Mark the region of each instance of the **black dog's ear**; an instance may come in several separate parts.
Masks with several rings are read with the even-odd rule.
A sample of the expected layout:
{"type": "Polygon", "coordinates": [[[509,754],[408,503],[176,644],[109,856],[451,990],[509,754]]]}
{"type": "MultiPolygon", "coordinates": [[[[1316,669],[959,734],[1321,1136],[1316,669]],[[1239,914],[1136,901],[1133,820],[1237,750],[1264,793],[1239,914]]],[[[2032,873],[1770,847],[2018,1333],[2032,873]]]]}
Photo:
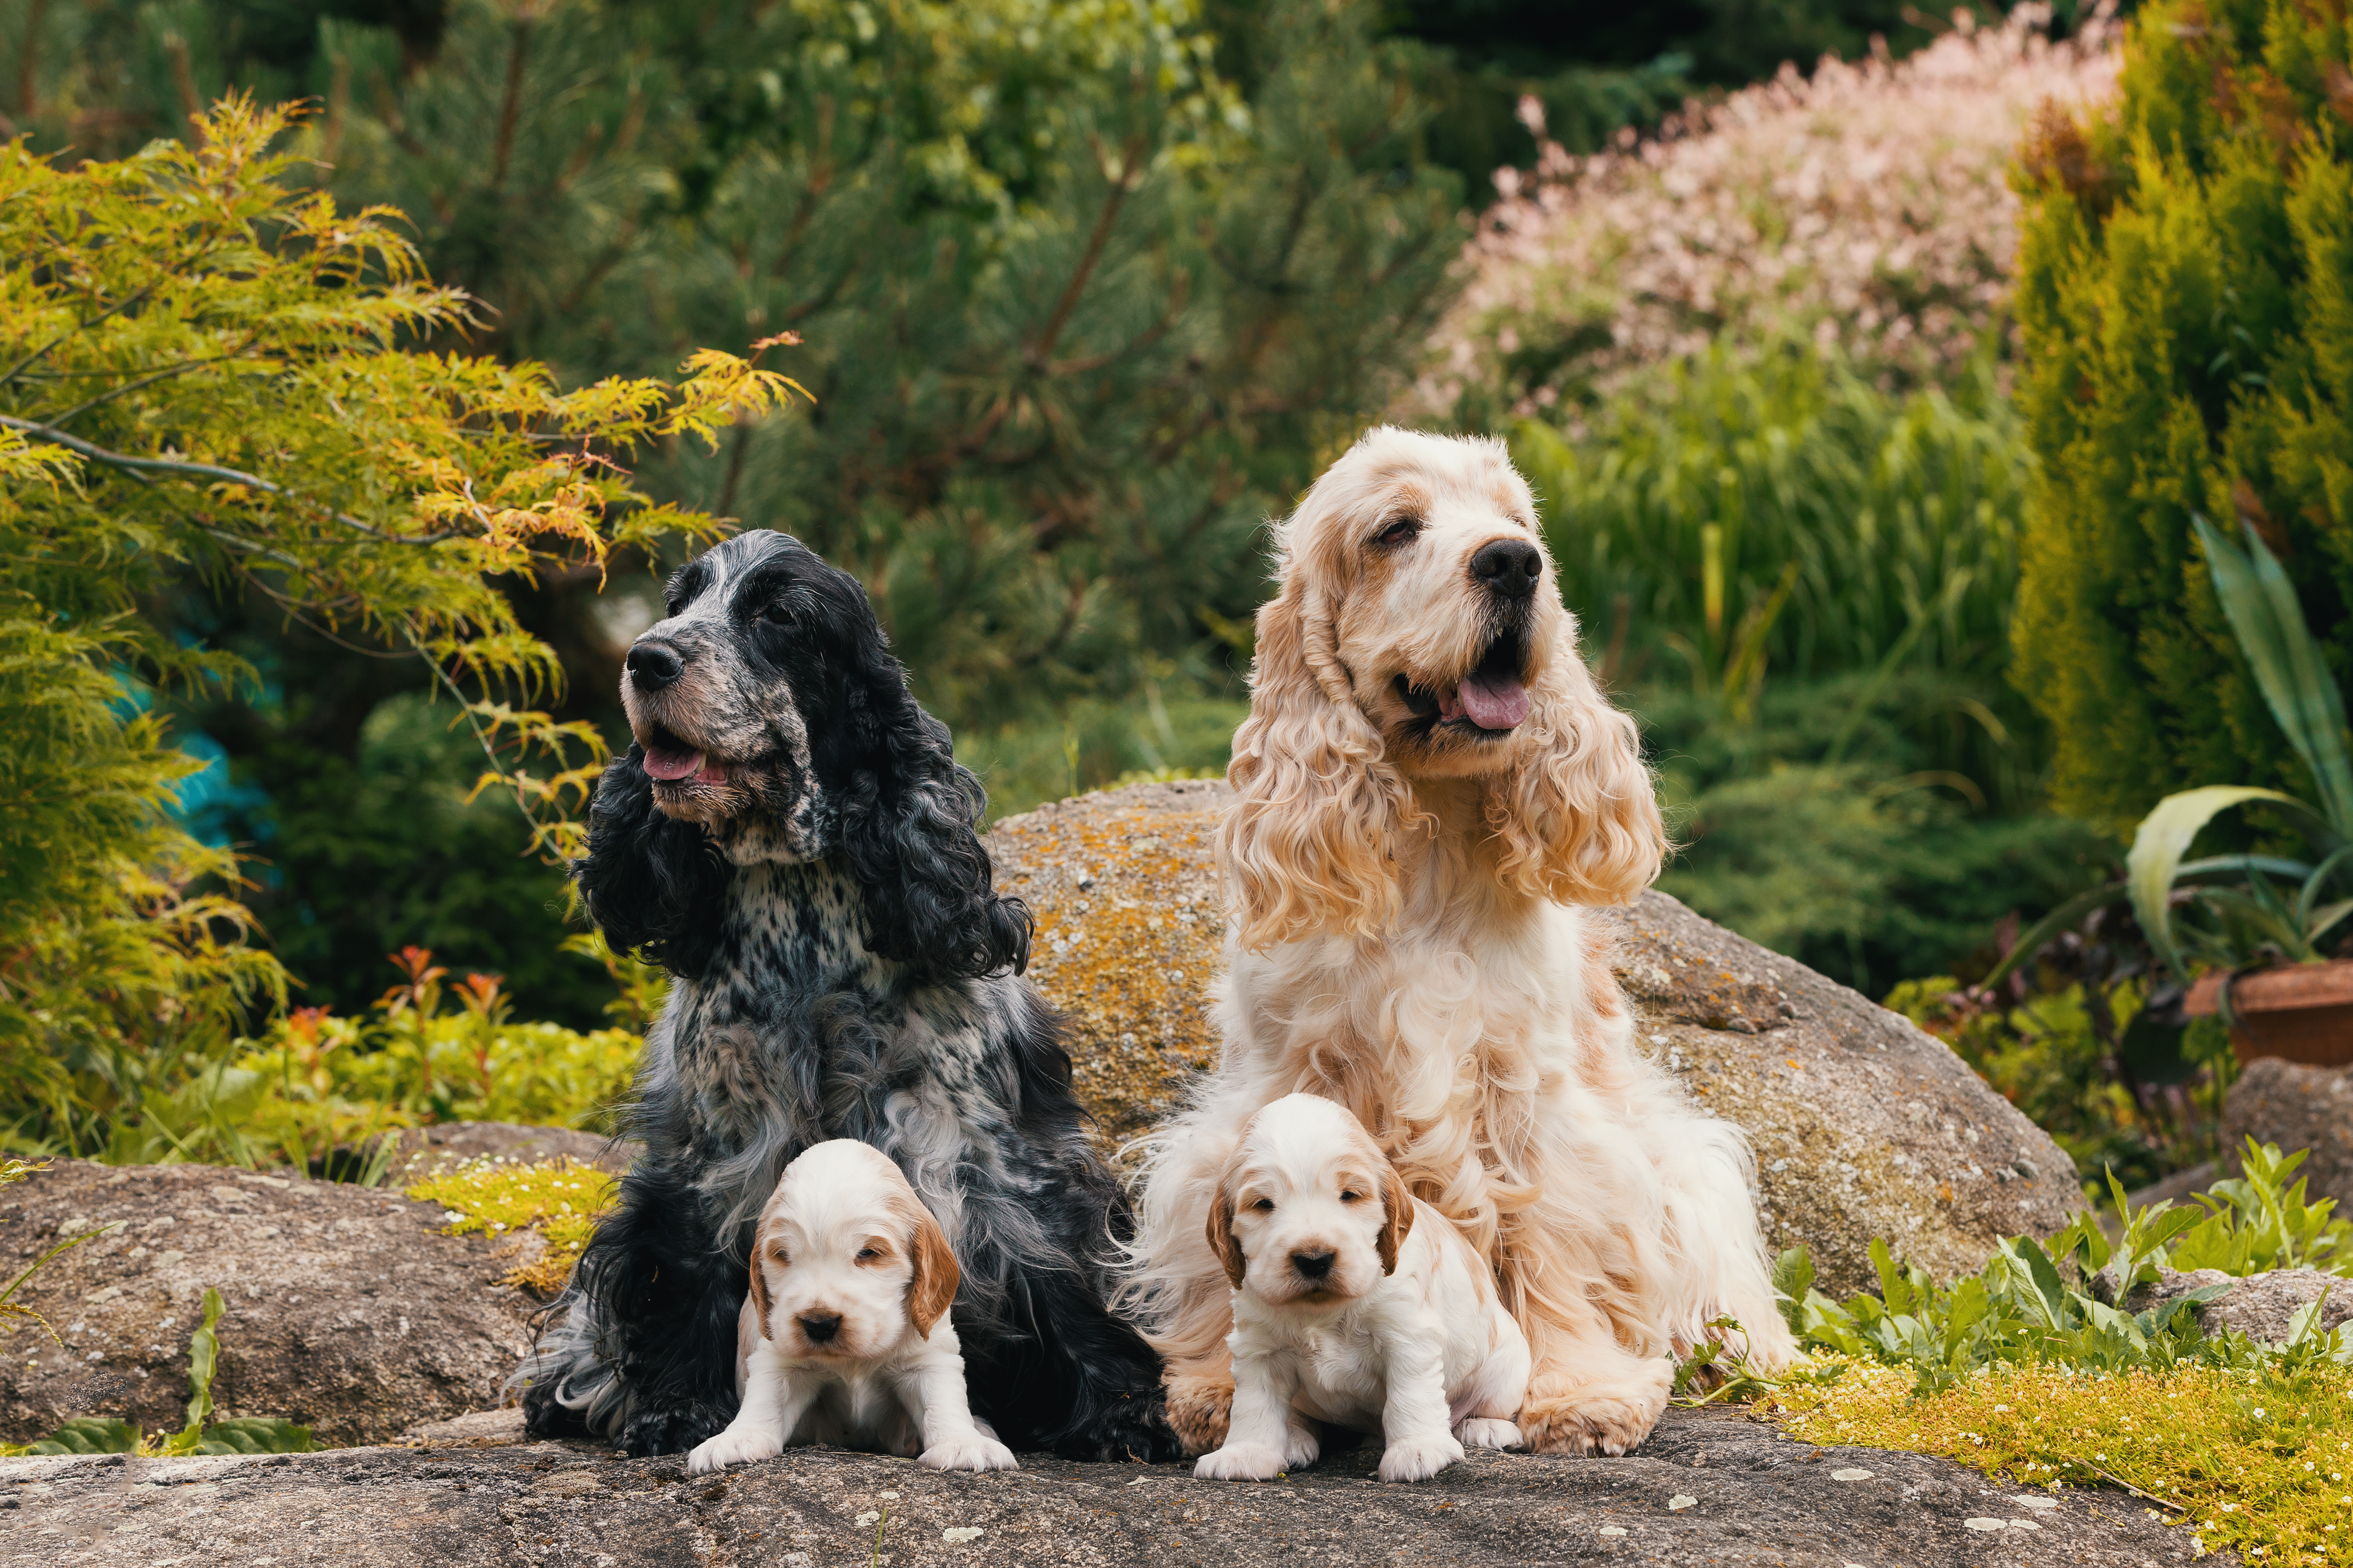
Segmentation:
{"type": "Polygon", "coordinates": [[[1024,902],[994,894],[992,865],[976,832],[987,797],[976,775],[954,760],[948,728],[915,704],[894,658],[880,650],[888,668],[872,671],[870,720],[879,727],[877,743],[855,775],[842,819],[846,851],[863,891],[869,947],[881,955],[907,964],[924,979],[965,979],[1027,969],[1033,921],[1024,902]]]}
{"type": "Polygon", "coordinates": [[[571,870],[590,917],[616,952],[642,949],[646,958],[685,978],[702,974],[718,943],[733,868],[719,853],[700,824],[672,820],[657,809],[638,746],[607,764],[590,804],[588,852],[571,870]]]}

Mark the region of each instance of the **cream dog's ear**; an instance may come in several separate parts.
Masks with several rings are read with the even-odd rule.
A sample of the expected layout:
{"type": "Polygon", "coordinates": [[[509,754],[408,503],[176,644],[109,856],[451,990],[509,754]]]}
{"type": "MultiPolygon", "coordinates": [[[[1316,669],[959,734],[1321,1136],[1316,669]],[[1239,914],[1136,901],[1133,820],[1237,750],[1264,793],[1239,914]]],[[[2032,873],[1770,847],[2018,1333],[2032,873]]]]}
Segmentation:
{"type": "Polygon", "coordinates": [[[1498,879],[1525,894],[1576,905],[1630,902],[1656,878],[1667,846],[1651,773],[1641,758],[1635,721],[1610,704],[1595,682],[1568,637],[1564,636],[1546,678],[1536,692],[1525,761],[1486,792],[1484,816],[1500,845],[1498,879]]]}
{"type": "Polygon", "coordinates": [[[950,1308],[960,1284],[960,1268],[941,1226],[926,1207],[910,1192],[902,1195],[902,1209],[910,1227],[909,1245],[913,1267],[906,1299],[906,1313],[920,1337],[927,1339],[933,1327],[950,1308]]]}
{"type": "Polygon", "coordinates": [[[1399,1247],[1410,1233],[1415,1220],[1414,1200],[1400,1173],[1388,1158],[1382,1156],[1378,1166],[1384,1210],[1383,1221],[1376,1244],[1385,1277],[1395,1273],[1399,1247]]]}
{"type": "Polygon", "coordinates": [[[1358,706],[1335,652],[1324,566],[1288,560],[1279,596],[1259,612],[1250,715],[1236,731],[1228,777],[1239,798],[1219,825],[1219,860],[1228,874],[1241,946],[1256,952],[1314,930],[1330,927],[1349,933],[1377,931],[1389,923],[1398,904],[1391,843],[1413,810],[1409,784],[1386,758],[1381,735],[1358,706]]]}

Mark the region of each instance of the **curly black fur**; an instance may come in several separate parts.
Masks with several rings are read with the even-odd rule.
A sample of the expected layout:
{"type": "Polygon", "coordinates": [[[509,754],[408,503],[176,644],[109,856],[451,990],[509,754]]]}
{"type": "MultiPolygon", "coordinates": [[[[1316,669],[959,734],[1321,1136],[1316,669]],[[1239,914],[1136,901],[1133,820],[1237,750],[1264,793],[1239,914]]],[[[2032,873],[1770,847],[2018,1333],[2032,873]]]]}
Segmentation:
{"type": "Polygon", "coordinates": [[[575,870],[588,910],[615,948],[640,950],[671,970],[676,989],[649,1037],[628,1131],[645,1145],[520,1378],[534,1434],[604,1436],[635,1455],[684,1450],[724,1427],[734,1411],[733,1353],[753,1226],[785,1163],[814,1142],[850,1136],[889,1152],[943,1224],[964,1271],[955,1310],[974,1408],[1008,1444],[1089,1458],[1174,1458],[1180,1451],[1163,1417],[1157,1359],[1134,1329],[1105,1306],[1114,1248],[1130,1226],[1124,1194],[1084,1137],[1059,1022],[1022,981],[1032,924],[1019,901],[997,895],[977,826],[985,801],[976,780],[953,760],[947,729],[918,708],[858,584],[781,534],[747,533],[695,562],[672,584],[670,616],[640,639],[625,694],[641,743],[606,771],[591,809],[589,853],[575,870]]]}

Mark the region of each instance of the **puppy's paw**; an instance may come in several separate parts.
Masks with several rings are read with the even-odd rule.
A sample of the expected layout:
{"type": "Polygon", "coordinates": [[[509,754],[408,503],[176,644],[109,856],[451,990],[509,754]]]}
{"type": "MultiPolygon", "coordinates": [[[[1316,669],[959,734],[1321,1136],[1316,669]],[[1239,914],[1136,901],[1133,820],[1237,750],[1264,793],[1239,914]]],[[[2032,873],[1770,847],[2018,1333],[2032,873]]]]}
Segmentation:
{"type": "Polygon", "coordinates": [[[1166,1378],[1166,1420],[1188,1453],[1201,1456],[1219,1447],[1227,1436],[1234,1386],[1229,1368],[1214,1374],[1187,1373],[1171,1370],[1166,1378]]]}
{"type": "Polygon", "coordinates": [[[1284,1472],[1284,1455],[1268,1444],[1246,1444],[1228,1445],[1202,1457],[1196,1462],[1196,1478],[1237,1480],[1266,1480],[1284,1472]]]}
{"type": "Polygon", "coordinates": [[[1012,1451],[1001,1442],[976,1432],[942,1441],[923,1450],[918,1462],[934,1469],[976,1471],[1019,1468],[1012,1451]]]}
{"type": "Polygon", "coordinates": [[[732,1427],[695,1447],[687,1458],[690,1475],[702,1475],[720,1470],[732,1464],[774,1457],[781,1453],[781,1446],[766,1434],[732,1427]]]}
{"type": "Polygon", "coordinates": [[[1286,1468],[1296,1469],[1314,1464],[1320,1456],[1320,1443],[1314,1432],[1303,1424],[1294,1423],[1286,1431],[1283,1456],[1286,1468]]]}
{"type": "Polygon", "coordinates": [[[1643,1387],[1588,1386],[1560,1396],[1541,1397],[1534,1389],[1522,1407],[1517,1424],[1528,1448],[1538,1453],[1621,1456],[1640,1446],[1664,1411],[1664,1378],[1659,1390],[1643,1387]]]}
{"type": "Polygon", "coordinates": [[[1410,1438],[1388,1445],[1383,1454],[1378,1471],[1381,1481],[1413,1482],[1434,1476],[1448,1466],[1464,1459],[1464,1447],[1450,1434],[1410,1438]]]}
{"type": "Polygon", "coordinates": [[[1523,1434],[1514,1421],[1482,1417],[1469,1417],[1455,1428],[1455,1436],[1466,1449],[1515,1449],[1524,1447],[1523,1434]]]}

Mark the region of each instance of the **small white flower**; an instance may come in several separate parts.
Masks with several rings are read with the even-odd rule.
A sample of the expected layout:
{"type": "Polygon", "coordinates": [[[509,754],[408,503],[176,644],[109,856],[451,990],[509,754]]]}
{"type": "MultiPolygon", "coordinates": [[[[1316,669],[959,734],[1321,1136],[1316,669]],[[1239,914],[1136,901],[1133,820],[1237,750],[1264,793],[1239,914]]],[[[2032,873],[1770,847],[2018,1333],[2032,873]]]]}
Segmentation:
{"type": "Polygon", "coordinates": [[[944,1542],[953,1544],[958,1544],[975,1540],[984,1533],[982,1527],[973,1526],[957,1526],[944,1529],[941,1533],[944,1542]]]}

